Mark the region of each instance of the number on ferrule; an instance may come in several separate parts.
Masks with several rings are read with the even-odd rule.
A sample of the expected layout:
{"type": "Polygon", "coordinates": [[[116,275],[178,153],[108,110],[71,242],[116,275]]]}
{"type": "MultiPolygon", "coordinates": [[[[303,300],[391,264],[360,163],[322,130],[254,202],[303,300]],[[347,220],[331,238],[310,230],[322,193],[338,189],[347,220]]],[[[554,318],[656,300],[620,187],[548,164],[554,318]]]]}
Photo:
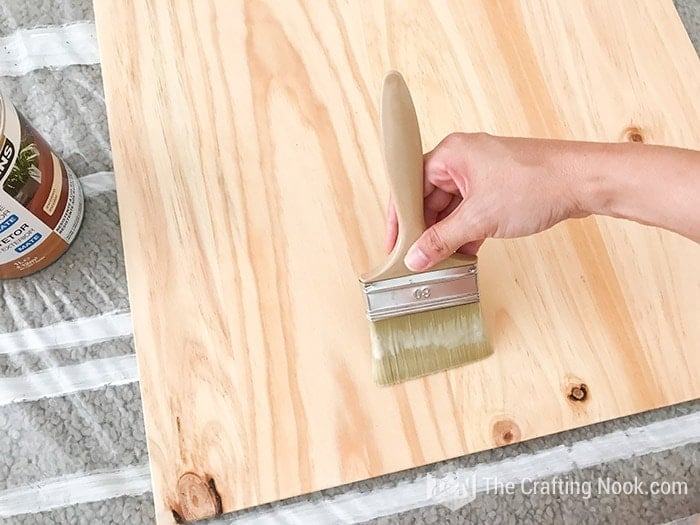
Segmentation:
{"type": "Polygon", "coordinates": [[[413,294],[415,298],[415,299],[419,300],[424,299],[428,299],[430,296],[430,287],[426,286],[425,287],[421,287],[413,289],[413,294]]]}

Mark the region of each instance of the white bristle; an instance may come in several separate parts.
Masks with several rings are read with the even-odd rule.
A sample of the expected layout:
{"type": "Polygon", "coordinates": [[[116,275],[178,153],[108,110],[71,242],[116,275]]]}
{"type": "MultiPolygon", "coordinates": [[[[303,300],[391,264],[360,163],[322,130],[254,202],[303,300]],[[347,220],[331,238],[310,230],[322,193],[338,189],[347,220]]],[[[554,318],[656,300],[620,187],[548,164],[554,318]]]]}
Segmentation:
{"type": "Polygon", "coordinates": [[[395,317],[374,322],[372,332],[373,374],[376,383],[383,385],[392,384],[466,364],[486,357],[492,354],[492,350],[485,336],[479,302],[465,305],[395,317]]]}

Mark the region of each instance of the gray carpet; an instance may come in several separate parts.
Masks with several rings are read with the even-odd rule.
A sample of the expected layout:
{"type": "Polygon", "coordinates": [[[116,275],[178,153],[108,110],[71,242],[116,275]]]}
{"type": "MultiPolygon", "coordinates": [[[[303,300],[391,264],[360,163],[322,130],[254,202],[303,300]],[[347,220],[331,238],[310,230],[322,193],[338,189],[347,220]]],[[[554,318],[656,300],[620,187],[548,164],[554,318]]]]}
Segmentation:
{"type": "MultiPolygon", "coordinates": [[[[541,481],[596,484],[598,479],[625,481],[636,479],[646,487],[658,480],[685,482],[686,492],[674,495],[608,494],[594,489],[588,498],[578,494],[523,494],[522,490],[500,495],[479,491],[474,500],[455,510],[443,505],[416,503],[419,507],[368,521],[374,525],[444,523],[664,523],[700,514],[700,434],[691,432],[689,442],[668,449],[650,442],[665,437],[646,429],[667,428],[672,434],[676,418],[700,414],[700,402],[695,401],[472,455],[428,467],[395,474],[243,511],[208,523],[255,522],[275,523],[294,515],[297,523],[341,522],[340,507],[353,516],[380,515],[362,510],[362,505],[382,508],[370,495],[386,494],[424,477],[497,464],[499,476],[509,477],[515,465],[539,464],[544,470],[551,465],[548,454],[571,455],[588,445],[620,450],[620,443],[636,443],[633,436],[648,435],[638,450],[601,464],[573,464],[556,478],[540,470],[541,481]],[[350,513],[346,495],[357,495],[358,510],[350,513]]],[[[0,405],[0,524],[137,524],[154,522],[153,504],[148,490],[77,504],[58,505],[43,499],[43,494],[56,492],[51,484],[82,474],[118,472],[125,467],[148,464],[138,383],[129,383],[0,405]],[[16,490],[37,490],[31,510],[7,516],[2,511],[17,505],[16,490]]],[[[0,283],[0,335],[74,320],[129,313],[115,193],[107,188],[87,196],[84,225],[72,249],[54,265],[27,279],[0,283]]],[[[43,134],[80,177],[95,178],[94,174],[112,169],[99,65],[75,65],[56,69],[38,69],[20,77],[0,76],[0,88],[43,134]]],[[[0,347],[0,380],[91,363],[108,368],[117,359],[134,354],[132,336],[123,333],[106,341],[79,343],[60,348],[18,351],[0,347]]],[[[0,39],[20,29],[93,20],[90,0],[4,0],[0,5],[0,39]]],[[[696,48],[700,48],[700,0],[679,0],[675,3],[696,48]]],[[[67,502],[86,497],[79,490],[67,502]]]]}

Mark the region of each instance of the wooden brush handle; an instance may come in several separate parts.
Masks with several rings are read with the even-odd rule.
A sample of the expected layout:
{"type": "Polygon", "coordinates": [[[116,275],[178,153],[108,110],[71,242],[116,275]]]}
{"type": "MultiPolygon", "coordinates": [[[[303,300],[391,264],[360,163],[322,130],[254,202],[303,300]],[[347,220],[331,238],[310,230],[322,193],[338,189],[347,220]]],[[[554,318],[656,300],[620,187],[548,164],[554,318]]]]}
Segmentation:
{"type": "MultiPolygon", "coordinates": [[[[396,71],[390,71],[384,76],[380,113],[385,168],[398,220],[398,236],[394,248],[383,265],[361,277],[362,282],[372,282],[414,273],[404,266],[403,260],[410,246],[418,239],[425,229],[423,206],[423,159],[421,138],[415,109],[407,86],[401,74],[396,71]]],[[[475,257],[453,255],[447,260],[435,267],[435,269],[459,266],[476,261],[475,257]]]]}
{"type": "Polygon", "coordinates": [[[398,239],[386,262],[375,270],[362,276],[363,281],[370,282],[412,273],[403,265],[403,259],[410,246],[421,235],[425,228],[423,213],[423,160],[421,138],[414,106],[407,86],[401,74],[396,71],[389,71],[384,78],[380,110],[380,117],[385,168],[398,220],[398,239]]]}
{"type": "Polygon", "coordinates": [[[410,247],[425,230],[423,207],[423,159],[421,137],[415,109],[407,86],[401,74],[396,71],[390,71],[384,78],[380,111],[380,116],[385,167],[396,212],[399,226],[397,242],[390,256],[391,268],[399,269],[404,272],[403,258],[410,247]]]}

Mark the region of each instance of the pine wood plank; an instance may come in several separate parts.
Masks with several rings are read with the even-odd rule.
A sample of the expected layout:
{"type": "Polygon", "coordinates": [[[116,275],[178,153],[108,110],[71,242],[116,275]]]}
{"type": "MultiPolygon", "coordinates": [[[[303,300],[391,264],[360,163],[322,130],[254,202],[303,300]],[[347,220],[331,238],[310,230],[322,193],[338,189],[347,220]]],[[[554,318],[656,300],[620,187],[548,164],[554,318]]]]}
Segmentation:
{"type": "Polygon", "coordinates": [[[479,262],[484,314],[496,356],[471,366],[385,389],[371,384],[368,328],[357,276],[380,260],[386,188],[379,149],[377,103],[382,74],[390,68],[402,71],[414,95],[426,151],[452,130],[611,141],[641,138],[648,142],[700,148],[700,65],[670,0],[633,2],[488,1],[274,1],[96,0],[95,5],[158,522],[173,523],[173,510],[186,520],[209,516],[699,397],[700,341],[700,246],[672,234],[626,222],[604,219],[573,220],[528,239],[486,242],[479,262]]]}

